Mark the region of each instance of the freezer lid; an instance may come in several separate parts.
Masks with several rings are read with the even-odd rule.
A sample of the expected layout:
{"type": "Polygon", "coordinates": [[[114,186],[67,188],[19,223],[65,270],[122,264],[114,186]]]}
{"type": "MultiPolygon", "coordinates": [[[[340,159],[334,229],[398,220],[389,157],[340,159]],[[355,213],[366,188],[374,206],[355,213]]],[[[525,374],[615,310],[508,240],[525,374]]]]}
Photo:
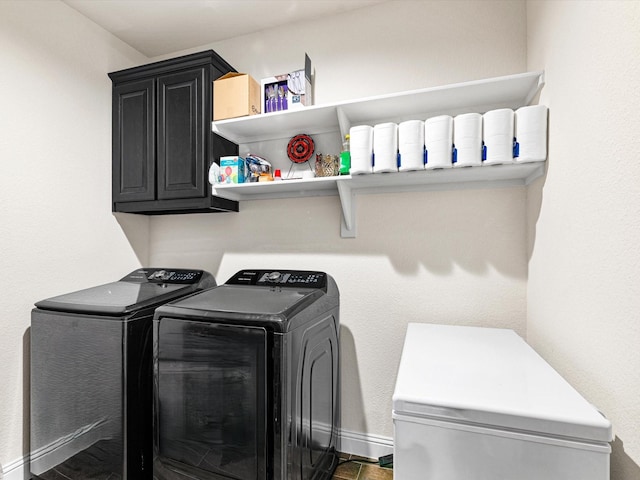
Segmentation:
{"type": "Polygon", "coordinates": [[[452,422],[487,426],[494,428],[533,432],[541,435],[567,437],[596,442],[608,442],[612,440],[611,424],[528,345],[513,330],[409,323],[407,331],[393,397],[394,414],[440,419],[452,422]]]}
{"type": "Polygon", "coordinates": [[[139,269],[127,275],[121,280],[46,299],[36,303],[35,306],[40,309],[62,312],[117,316],[131,313],[158,304],[167,302],[202,288],[215,285],[215,281],[210,273],[198,270],[148,268],[150,269],[139,269]]]}

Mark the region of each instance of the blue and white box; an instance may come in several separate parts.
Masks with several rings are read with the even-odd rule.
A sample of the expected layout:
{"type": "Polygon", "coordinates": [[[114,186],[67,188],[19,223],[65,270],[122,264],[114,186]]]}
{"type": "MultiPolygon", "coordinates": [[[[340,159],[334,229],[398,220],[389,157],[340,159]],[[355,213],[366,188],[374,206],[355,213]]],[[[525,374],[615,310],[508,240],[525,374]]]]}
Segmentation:
{"type": "Polygon", "coordinates": [[[235,183],[244,183],[245,179],[245,162],[243,158],[239,156],[224,156],[220,158],[220,183],[226,184],[235,183]]]}

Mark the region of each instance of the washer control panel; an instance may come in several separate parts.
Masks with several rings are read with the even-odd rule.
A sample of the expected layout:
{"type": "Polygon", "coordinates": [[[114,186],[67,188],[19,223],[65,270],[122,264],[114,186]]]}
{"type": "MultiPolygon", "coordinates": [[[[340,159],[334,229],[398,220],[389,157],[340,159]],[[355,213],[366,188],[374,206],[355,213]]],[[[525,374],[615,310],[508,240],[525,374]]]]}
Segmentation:
{"type": "Polygon", "coordinates": [[[197,284],[201,279],[203,274],[203,270],[173,269],[151,268],[145,268],[134,271],[120,280],[136,283],[144,283],[148,282],[157,283],[180,284],[197,284]]]}
{"type": "Polygon", "coordinates": [[[282,270],[242,270],[230,278],[226,283],[232,285],[274,286],[301,288],[309,288],[326,289],[326,273],[322,272],[314,271],[282,270]]]}

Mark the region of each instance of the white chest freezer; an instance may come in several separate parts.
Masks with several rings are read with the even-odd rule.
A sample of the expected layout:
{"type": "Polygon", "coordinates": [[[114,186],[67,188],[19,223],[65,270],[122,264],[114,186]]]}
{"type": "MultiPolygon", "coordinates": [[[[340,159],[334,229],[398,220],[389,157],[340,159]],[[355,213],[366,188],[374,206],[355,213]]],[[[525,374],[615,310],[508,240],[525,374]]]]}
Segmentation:
{"type": "Polygon", "coordinates": [[[611,424],[512,330],[501,329],[421,324],[412,323],[408,326],[393,398],[394,446],[394,479],[404,480],[608,480],[612,433],[611,424]]]}

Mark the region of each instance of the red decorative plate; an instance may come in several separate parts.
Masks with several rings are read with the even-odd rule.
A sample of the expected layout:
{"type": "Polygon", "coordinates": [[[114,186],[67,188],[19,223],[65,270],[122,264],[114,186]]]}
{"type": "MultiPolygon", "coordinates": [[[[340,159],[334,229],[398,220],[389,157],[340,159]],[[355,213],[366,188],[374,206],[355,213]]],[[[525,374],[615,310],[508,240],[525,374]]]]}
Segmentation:
{"type": "Polygon", "coordinates": [[[312,156],[314,152],[314,140],[308,135],[304,134],[300,134],[293,137],[289,142],[287,148],[287,153],[290,160],[294,163],[303,163],[308,161],[312,156]]]}

